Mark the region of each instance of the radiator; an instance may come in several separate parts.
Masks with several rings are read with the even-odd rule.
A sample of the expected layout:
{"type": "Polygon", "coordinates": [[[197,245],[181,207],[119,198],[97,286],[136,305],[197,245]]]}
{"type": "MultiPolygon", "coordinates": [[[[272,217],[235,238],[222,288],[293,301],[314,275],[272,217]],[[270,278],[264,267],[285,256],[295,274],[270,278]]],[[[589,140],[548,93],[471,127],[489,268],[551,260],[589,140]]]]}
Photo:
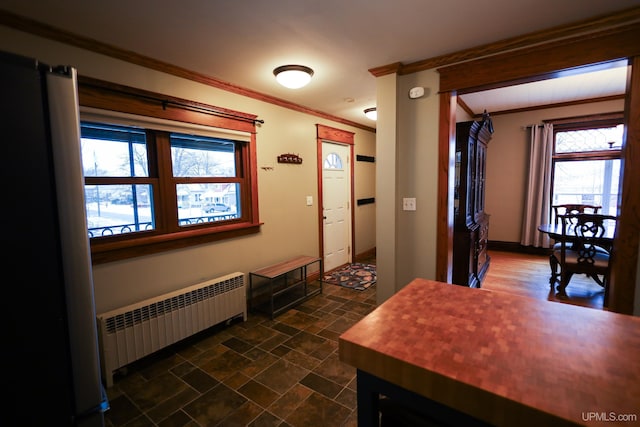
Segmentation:
{"type": "Polygon", "coordinates": [[[119,369],[154,352],[222,322],[231,320],[242,315],[244,321],[247,317],[246,292],[243,273],[237,272],[225,276],[213,279],[137,303],[101,314],[97,316],[102,373],[108,387],[113,386],[113,374],[119,369]]]}

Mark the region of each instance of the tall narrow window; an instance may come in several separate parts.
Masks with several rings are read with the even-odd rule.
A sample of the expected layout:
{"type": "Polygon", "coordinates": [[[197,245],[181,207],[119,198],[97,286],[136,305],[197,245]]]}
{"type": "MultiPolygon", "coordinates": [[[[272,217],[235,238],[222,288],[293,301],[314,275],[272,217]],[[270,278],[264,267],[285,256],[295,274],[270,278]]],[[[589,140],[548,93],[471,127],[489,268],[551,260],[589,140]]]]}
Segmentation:
{"type": "Polygon", "coordinates": [[[85,179],[86,177],[85,196],[88,230],[90,238],[110,236],[126,233],[153,230],[155,226],[153,203],[153,187],[158,184],[156,179],[150,180],[146,136],[145,131],[138,128],[86,122],[81,123],[81,145],[85,179]]]}

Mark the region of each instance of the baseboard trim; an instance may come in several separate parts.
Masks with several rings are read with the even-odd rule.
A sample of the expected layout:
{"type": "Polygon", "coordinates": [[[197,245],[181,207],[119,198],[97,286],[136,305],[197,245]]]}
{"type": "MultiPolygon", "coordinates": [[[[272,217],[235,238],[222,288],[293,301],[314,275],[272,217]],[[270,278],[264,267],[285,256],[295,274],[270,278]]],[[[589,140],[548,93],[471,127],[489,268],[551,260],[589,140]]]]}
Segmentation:
{"type": "MultiPolygon", "coordinates": [[[[488,249],[491,250],[520,253],[543,255],[547,255],[550,253],[550,249],[530,246],[524,246],[517,242],[493,241],[488,241],[488,249]]],[[[376,248],[374,247],[355,256],[355,262],[359,262],[376,257],[376,248]]]]}
{"type": "Polygon", "coordinates": [[[549,248],[544,248],[529,246],[524,246],[517,242],[492,241],[488,241],[488,250],[492,250],[510,252],[531,254],[540,255],[547,255],[551,252],[549,248]]]}
{"type": "Polygon", "coordinates": [[[359,262],[370,259],[376,257],[376,247],[373,248],[356,255],[355,258],[355,262],[359,262]]]}

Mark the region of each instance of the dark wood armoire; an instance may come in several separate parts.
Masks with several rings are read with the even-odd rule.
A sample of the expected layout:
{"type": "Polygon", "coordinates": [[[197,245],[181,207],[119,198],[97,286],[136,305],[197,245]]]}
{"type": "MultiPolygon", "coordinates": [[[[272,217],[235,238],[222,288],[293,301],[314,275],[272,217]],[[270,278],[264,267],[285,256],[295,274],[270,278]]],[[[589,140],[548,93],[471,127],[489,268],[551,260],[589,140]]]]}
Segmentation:
{"type": "Polygon", "coordinates": [[[490,116],[485,112],[481,120],[456,123],[455,179],[454,218],[453,267],[453,283],[464,286],[475,287],[480,287],[490,263],[487,248],[489,225],[489,216],[485,211],[485,185],[487,148],[493,132],[493,127],[490,116]]]}

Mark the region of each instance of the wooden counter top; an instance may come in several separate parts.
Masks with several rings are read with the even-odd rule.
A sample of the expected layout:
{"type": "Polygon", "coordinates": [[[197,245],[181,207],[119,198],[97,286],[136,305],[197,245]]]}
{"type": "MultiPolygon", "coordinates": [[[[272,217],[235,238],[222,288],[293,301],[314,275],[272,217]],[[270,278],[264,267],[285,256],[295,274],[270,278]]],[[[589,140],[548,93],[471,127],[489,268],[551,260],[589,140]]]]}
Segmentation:
{"type": "Polygon", "coordinates": [[[500,426],[640,425],[640,318],[566,304],[538,300],[500,292],[469,288],[417,278],[339,337],[339,358],[360,370],[489,423],[500,426]],[[635,421],[615,423],[610,416],[635,414],[635,421]]]}

